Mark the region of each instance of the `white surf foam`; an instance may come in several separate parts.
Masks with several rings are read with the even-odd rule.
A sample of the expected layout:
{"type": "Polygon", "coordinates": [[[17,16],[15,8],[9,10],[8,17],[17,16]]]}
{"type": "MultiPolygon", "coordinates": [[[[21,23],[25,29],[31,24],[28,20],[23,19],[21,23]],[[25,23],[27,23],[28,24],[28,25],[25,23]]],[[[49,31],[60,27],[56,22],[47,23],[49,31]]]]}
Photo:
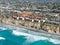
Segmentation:
{"type": "Polygon", "coordinates": [[[0,30],[6,30],[8,28],[0,27],[0,30]]]}
{"type": "MultiPolygon", "coordinates": [[[[49,37],[38,36],[30,34],[24,33],[25,32],[16,31],[19,30],[23,30],[18,28],[17,29],[17,30],[13,30],[13,34],[17,36],[24,35],[22,36],[26,36],[27,40],[25,41],[32,42],[40,40],[48,40],[48,41],[53,43],[56,44],[60,44],[60,40],[56,39],[48,38],[49,37]]],[[[0,27],[1,30],[6,30],[8,28],[2,27],[0,27]]],[[[9,25],[5,27],[9,27],[11,29],[12,27],[12,29],[16,27],[11,26],[10,27],[9,25]]],[[[5,38],[4,37],[0,37],[0,41],[2,38],[4,41],[5,38]]]]}
{"type": "Polygon", "coordinates": [[[32,38],[33,40],[34,41],[40,40],[44,40],[48,39],[48,38],[40,36],[37,36],[25,33],[17,31],[14,31],[13,29],[13,34],[19,36],[21,35],[26,36],[27,40],[28,38],[30,42],[32,38]]]}
{"type": "Polygon", "coordinates": [[[5,38],[4,37],[0,37],[0,40],[5,40],[5,38]]]}
{"type": "Polygon", "coordinates": [[[22,32],[18,32],[20,31],[13,30],[13,34],[17,36],[24,35],[22,36],[27,36],[24,38],[28,39],[23,43],[25,44],[29,43],[28,44],[32,42],[34,42],[40,40],[46,40],[47,38],[41,36],[37,36],[29,34],[22,32]]]}
{"type": "Polygon", "coordinates": [[[50,38],[49,41],[55,44],[60,44],[60,41],[59,40],[50,38]]]}
{"type": "Polygon", "coordinates": [[[53,43],[56,44],[60,44],[60,40],[50,38],[41,36],[37,36],[29,34],[22,32],[18,32],[20,31],[13,30],[13,34],[17,36],[21,36],[20,35],[26,36],[26,40],[27,38],[26,42],[32,42],[42,40],[48,40],[48,41],[53,43]]]}

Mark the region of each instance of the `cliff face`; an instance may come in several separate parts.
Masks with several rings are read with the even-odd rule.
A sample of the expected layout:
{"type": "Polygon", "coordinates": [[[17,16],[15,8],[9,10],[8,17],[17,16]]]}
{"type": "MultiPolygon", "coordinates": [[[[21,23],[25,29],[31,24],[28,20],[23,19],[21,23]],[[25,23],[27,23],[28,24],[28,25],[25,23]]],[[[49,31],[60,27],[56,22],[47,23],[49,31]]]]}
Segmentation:
{"type": "MultiPolygon", "coordinates": [[[[3,23],[9,24],[14,25],[12,24],[16,25],[20,25],[31,28],[38,29],[35,31],[39,31],[41,28],[41,23],[37,22],[38,23],[34,22],[31,22],[23,20],[16,20],[9,18],[2,18],[4,19],[0,18],[0,22],[3,23]]],[[[59,34],[60,33],[59,26],[51,24],[44,24],[43,26],[42,24],[42,29],[45,31],[52,33],[56,33],[59,34]]]]}
{"type": "MultiPolygon", "coordinates": [[[[58,33],[59,35],[60,32],[59,27],[60,26],[52,23],[44,22],[43,21],[44,17],[42,15],[38,16],[37,17],[37,13],[36,15],[35,13],[31,15],[31,12],[27,14],[30,14],[30,16],[23,17],[19,17],[21,16],[21,12],[16,11],[18,12],[10,11],[12,12],[10,12],[6,10],[2,10],[4,11],[0,12],[0,22],[3,23],[9,24],[20,25],[27,27],[32,28],[39,30],[41,30],[41,29],[47,32],[48,32],[52,33],[50,32],[54,33],[58,33]],[[39,17],[41,18],[37,21],[36,18],[36,17],[40,18],[39,17]],[[31,17],[32,15],[32,19],[31,17]],[[29,17],[29,18],[28,19],[28,17],[29,17]]],[[[23,11],[22,13],[26,14],[24,13],[27,13],[23,11]]]]}

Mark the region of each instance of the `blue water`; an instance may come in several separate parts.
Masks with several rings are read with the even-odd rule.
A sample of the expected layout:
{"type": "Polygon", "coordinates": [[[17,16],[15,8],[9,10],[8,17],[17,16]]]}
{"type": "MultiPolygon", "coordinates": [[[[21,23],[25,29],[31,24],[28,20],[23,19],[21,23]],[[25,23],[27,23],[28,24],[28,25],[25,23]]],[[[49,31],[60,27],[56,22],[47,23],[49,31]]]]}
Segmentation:
{"type": "Polygon", "coordinates": [[[56,37],[57,38],[53,37],[52,37],[46,34],[46,35],[41,33],[39,34],[35,32],[30,31],[26,31],[27,29],[14,27],[15,26],[4,25],[0,25],[0,45],[60,45],[60,38],[56,37]],[[20,31],[19,32],[19,30],[20,30],[20,31]],[[24,31],[24,30],[25,30],[25,31],[24,31]]]}

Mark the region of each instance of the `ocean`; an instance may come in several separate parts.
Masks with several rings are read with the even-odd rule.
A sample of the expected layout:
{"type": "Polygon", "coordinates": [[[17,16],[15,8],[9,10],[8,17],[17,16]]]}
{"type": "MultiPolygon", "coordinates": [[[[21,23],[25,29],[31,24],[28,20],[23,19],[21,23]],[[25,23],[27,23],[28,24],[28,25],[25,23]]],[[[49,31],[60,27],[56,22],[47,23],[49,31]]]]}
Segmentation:
{"type": "Polygon", "coordinates": [[[22,28],[21,28],[9,25],[0,24],[0,45],[60,45],[60,38],[56,36],[55,37],[50,35],[50,34],[39,33],[27,30],[28,29],[22,28]]]}

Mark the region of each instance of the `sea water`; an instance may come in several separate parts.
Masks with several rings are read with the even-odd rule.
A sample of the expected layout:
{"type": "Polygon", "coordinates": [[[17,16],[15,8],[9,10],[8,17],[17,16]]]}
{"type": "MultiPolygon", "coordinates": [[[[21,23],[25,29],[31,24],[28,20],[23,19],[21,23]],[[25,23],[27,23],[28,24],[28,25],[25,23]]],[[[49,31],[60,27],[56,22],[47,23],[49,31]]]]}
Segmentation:
{"type": "Polygon", "coordinates": [[[48,34],[40,33],[35,32],[27,30],[27,29],[17,27],[8,25],[0,25],[0,45],[60,45],[60,37],[59,39],[56,35],[55,37],[48,34]]]}

